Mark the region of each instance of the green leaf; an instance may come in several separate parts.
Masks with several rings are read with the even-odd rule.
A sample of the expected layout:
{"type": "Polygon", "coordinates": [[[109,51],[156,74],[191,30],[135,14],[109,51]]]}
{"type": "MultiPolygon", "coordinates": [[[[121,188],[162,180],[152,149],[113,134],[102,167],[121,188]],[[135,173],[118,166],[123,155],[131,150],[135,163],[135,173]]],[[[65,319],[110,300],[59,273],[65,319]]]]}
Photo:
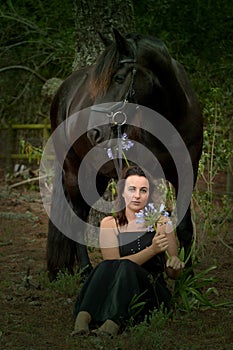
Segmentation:
{"type": "Polygon", "coordinates": [[[179,258],[183,263],[184,261],[184,247],[182,247],[179,253],[179,258]]]}

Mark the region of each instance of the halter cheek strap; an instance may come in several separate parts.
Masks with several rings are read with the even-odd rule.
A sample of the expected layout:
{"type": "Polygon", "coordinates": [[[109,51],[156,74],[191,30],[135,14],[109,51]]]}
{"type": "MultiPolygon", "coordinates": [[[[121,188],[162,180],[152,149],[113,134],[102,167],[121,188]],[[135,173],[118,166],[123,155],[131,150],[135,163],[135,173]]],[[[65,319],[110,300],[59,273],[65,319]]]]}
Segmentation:
{"type": "Polygon", "coordinates": [[[125,97],[125,101],[128,102],[130,98],[131,99],[132,99],[135,93],[135,90],[133,88],[134,80],[136,73],[136,68],[134,67],[132,71],[132,74],[130,84],[127,92],[125,97]]]}
{"type": "MultiPolygon", "coordinates": [[[[122,140],[122,132],[121,128],[127,121],[127,115],[123,110],[128,102],[132,99],[135,93],[133,86],[135,77],[137,71],[135,65],[137,62],[136,47],[136,43],[130,40],[129,42],[131,43],[133,51],[133,58],[126,58],[119,61],[119,64],[133,64],[133,68],[131,74],[131,78],[129,86],[127,91],[123,100],[114,104],[109,107],[97,106],[92,106],[91,109],[92,111],[104,113],[109,118],[109,122],[113,126],[117,126],[117,135],[118,143],[117,141],[118,156],[118,160],[114,157],[113,159],[117,173],[119,178],[121,177],[122,169],[122,155],[123,155],[121,138],[122,140]]],[[[138,109],[139,105],[135,108],[138,109]]]]}
{"type": "Polygon", "coordinates": [[[119,61],[119,64],[133,64],[133,68],[132,70],[130,83],[127,91],[123,100],[114,104],[111,104],[111,107],[94,105],[91,108],[92,111],[104,113],[109,118],[109,122],[114,126],[121,126],[126,123],[127,119],[127,115],[123,111],[124,108],[126,104],[130,100],[132,100],[133,95],[134,97],[135,92],[133,88],[135,76],[137,71],[135,65],[137,62],[136,44],[133,40],[128,40],[132,47],[133,57],[134,58],[126,58],[119,61]]]}
{"type": "Polygon", "coordinates": [[[136,44],[134,40],[130,40],[127,42],[129,42],[132,48],[133,56],[133,58],[127,58],[120,60],[119,64],[132,63],[133,65],[132,74],[130,84],[124,100],[127,102],[134,96],[135,92],[133,88],[134,80],[136,73],[137,70],[136,69],[135,65],[137,62],[137,48],[136,44]]]}

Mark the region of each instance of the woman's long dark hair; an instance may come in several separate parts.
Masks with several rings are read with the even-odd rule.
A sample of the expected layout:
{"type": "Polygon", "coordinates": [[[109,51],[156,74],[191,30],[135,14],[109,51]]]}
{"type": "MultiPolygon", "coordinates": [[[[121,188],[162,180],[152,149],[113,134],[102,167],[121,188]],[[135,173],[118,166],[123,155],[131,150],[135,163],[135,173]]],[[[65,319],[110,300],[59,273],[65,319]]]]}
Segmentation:
{"type": "Polygon", "coordinates": [[[119,226],[123,226],[128,224],[128,222],[127,218],[125,214],[125,201],[122,195],[125,185],[125,181],[128,177],[134,175],[146,177],[149,183],[149,193],[148,202],[152,202],[152,195],[155,189],[155,185],[149,174],[148,174],[138,166],[136,165],[131,165],[133,166],[125,167],[123,170],[121,178],[118,182],[117,185],[117,191],[116,208],[116,212],[114,216],[115,216],[117,223],[119,226]]]}

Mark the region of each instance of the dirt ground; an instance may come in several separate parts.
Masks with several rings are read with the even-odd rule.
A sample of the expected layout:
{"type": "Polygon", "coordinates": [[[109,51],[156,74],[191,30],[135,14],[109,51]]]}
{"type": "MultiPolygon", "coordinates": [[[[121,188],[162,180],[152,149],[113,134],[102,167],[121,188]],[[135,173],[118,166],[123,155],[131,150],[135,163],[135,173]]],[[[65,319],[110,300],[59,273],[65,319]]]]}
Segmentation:
{"type": "MultiPolygon", "coordinates": [[[[76,294],[70,295],[62,290],[53,290],[41,282],[45,277],[46,265],[45,256],[46,248],[47,226],[48,219],[41,202],[40,193],[24,187],[19,187],[9,191],[6,187],[3,178],[0,184],[0,349],[5,350],[16,350],[20,349],[35,350],[54,349],[58,350],[71,349],[131,349],[127,345],[127,335],[120,335],[117,340],[90,341],[70,338],[74,322],[72,312],[76,294]]],[[[177,319],[169,321],[166,326],[163,349],[211,349],[226,350],[233,349],[233,311],[231,306],[226,308],[201,310],[193,311],[190,316],[181,315],[177,319]]],[[[231,231],[224,239],[224,243],[214,238],[209,238],[207,251],[201,258],[201,264],[203,268],[214,264],[218,267],[212,274],[218,279],[215,285],[218,291],[215,301],[219,303],[233,300],[233,261],[232,256],[233,240],[231,223],[231,231]]],[[[97,256],[92,253],[93,259],[97,256]]],[[[143,350],[143,346],[139,348],[143,350]]]]}

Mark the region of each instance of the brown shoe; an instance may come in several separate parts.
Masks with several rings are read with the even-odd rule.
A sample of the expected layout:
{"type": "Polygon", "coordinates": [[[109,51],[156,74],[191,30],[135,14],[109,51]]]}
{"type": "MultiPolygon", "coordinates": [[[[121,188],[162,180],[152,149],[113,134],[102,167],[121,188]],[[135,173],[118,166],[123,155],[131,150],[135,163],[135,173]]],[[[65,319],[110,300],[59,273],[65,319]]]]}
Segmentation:
{"type": "Polygon", "coordinates": [[[82,311],[78,313],[75,323],[74,330],[71,334],[71,336],[80,335],[88,335],[90,331],[89,330],[89,324],[91,321],[91,316],[88,312],[84,311],[82,311]]]}
{"type": "Polygon", "coordinates": [[[92,335],[102,335],[107,334],[111,336],[116,336],[118,333],[119,329],[119,325],[118,325],[114,322],[111,320],[106,320],[100,327],[92,332],[93,333],[95,333],[92,335]]]}

